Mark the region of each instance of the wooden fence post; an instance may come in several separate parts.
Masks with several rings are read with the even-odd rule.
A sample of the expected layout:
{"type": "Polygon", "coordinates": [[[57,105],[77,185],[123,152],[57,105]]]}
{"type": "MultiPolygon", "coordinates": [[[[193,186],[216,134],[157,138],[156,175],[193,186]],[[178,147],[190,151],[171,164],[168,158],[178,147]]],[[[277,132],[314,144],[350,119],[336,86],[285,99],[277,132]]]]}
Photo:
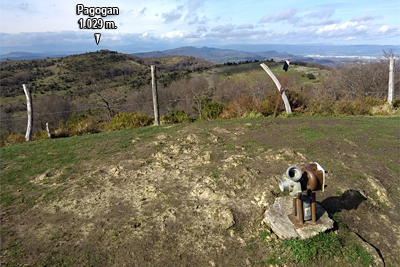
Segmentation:
{"type": "Polygon", "coordinates": [[[49,139],[51,139],[51,135],[49,129],[49,125],[50,124],[46,123],[46,132],[49,139]]]}
{"type": "Polygon", "coordinates": [[[28,86],[25,84],[23,84],[23,89],[26,96],[27,104],[27,109],[28,119],[26,135],[25,136],[26,142],[30,142],[31,140],[32,132],[33,118],[32,101],[31,94],[30,94],[28,86]]]}
{"type": "Polygon", "coordinates": [[[389,105],[392,105],[392,103],[394,96],[394,58],[392,57],[390,58],[389,75],[388,92],[388,101],[389,105]]]}
{"type": "Polygon", "coordinates": [[[152,86],[153,101],[154,111],[154,119],[155,117],[154,125],[158,125],[160,124],[159,109],[158,101],[157,86],[156,71],[156,67],[155,65],[151,65],[152,86]]]}

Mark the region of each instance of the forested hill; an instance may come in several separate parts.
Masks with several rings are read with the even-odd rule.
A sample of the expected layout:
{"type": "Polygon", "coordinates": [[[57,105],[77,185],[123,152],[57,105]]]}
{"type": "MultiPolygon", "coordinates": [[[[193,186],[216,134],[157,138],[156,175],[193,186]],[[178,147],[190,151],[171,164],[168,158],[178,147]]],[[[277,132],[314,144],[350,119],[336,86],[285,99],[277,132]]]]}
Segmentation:
{"type": "Polygon", "coordinates": [[[137,89],[145,84],[149,84],[150,78],[150,65],[156,65],[160,72],[159,83],[166,84],[177,78],[190,72],[207,68],[216,64],[199,58],[187,56],[173,56],[150,58],[141,58],[131,55],[119,53],[107,50],[100,50],[100,51],[64,57],[47,59],[25,60],[11,60],[0,62],[1,72],[0,97],[10,97],[22,95],[21,84],[28,84],[30,89],[34,93],[44,93],[48,91],[66,91],[66,94],[73,94],[78,92],[84,87],[91,84],[101,82],[102,85],[108,87],[124,87],[124,89],[137,89]]]}

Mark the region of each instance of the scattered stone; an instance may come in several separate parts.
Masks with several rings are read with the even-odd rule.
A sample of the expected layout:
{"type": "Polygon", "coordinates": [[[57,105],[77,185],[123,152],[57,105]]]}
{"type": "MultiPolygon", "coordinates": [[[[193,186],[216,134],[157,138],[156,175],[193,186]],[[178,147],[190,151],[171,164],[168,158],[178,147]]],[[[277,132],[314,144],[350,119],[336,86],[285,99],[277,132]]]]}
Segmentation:
{"type": "Polygon", "coordinates": [[[217,143],[221,138],[220,137],[213,134],[210,134],[210,136],[208,138],[209,141],[213,143],[217,143]]]}
{"type": "Polygon", "coordinates": [[[160,140],[164,140],[170,137],[168,136],[170,135],[168,135],[164,133],[161,134],[156,137],[160,140]]]}
{"type": "Polygon", "coordinates": [[[194,143],[198,143],[199,141],[198,135],[197,137],[195,134],[190,134],[189,136],[188,134],[187,140],[194,143]]]}
{"type": "Polygon", "coordinates": [[[226,230],[233,226],[235,223],[235,221],[233,215],[231,211],[226,209],[227,210],[222,210],[219,215],[219,222],[221,229],[226,230]]]}

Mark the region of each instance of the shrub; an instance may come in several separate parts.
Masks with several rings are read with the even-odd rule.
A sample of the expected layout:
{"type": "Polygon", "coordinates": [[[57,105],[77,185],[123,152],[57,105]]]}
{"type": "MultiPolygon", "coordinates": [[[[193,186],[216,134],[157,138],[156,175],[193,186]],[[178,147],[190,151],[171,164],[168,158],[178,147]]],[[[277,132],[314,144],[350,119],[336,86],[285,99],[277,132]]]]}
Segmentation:
{"type": "MultiPolygon", "coordinates": [[[[275,92],[269,92],[265,94],[264,98],[261,103],[261,107],[260,111],[263,115],[267,116],[268,115],[273,115],[273,113],[274,113],[278,95],[279,95],[279,93],[274,91],[275,92]]],[[[283,101],[282,102],[282,98],[279,103],[277,111],[284,111],[285,109],[283,101]]]]}
{"type": "Polygon", "coordinates": [[[250,111],[246,111],[242,116],[242,118],[256,118],[263,117],[263,114],[259,112],[252,110],[250,111]]]}
{"type": "Polygon", "coordinates": [[[70,131],[70,135],[80,135],[88,133],[95,134],[93,133],[98,133],[101,131],[99,125],[99,123],[90,118],[85,118],[85,119],[80,121],[72,126],[70,131]]]}
{"type": "Polygon", "coordinates": [[[201,111],[201,119],[205,120],[216,119],[220,116],[223,111],[224,105],[224,104],[214,101],[206,101],[204,105],[204,107],[201,111]]]}
{"type": "Polygon", "coordinates": [[[336,102],[334,105],[334,114],[337,115],[365,115],[369,114],[370,106],[366,104],[365,100],[361,97],[358,97],[357,99],[353,101],[347,98],[341,100],[336,102]]]}
{"type": "Polygon", "coordinates": [[[39,140],[49,139],[48,138],[46,130],[42,130],[38,132],[35,132],[32,137],[33,142],[34,141],[39,140]]]}
{"type": "Polygon", "coordinates": [[[74,108],[73,112],[69,118],[67,122],[69,126],[71,126],[75,125],[84,120],[87,118],[84,114],[78,114],[76,110],[74,108]]]}
{"type": "Polygon", "coordinates": [[[145,114],[139,111],[136,113],[121,113],[121,112],[117,114],[112,118],[110,123],[106,127],[107,130],[115,131],[119,130],[137,128],[147,126],[152,124],[154,120],[154,118],[152,118],[145,114]]]}
{"type": "Polygon", "coordinates": [[[287,91],[289,90],[285,91],[285,92],[288,98],[290,104],[293,111],[300,112],[304,110],[305,108],[305,98],[303,94],[299,92],[293,90],[287,91]]]}
{"type": "Polygon", "coordinates": [[[309,79],[316,79],[315,75],[311,73],[309,73],[305,76],[309,79]]]}
{"type": "Polygon", "coordinates": [[[334,100],[328,97],[318,97],[320,98],[315,98],[311,99],[306,102],[306,107],[305,114],[312,115],[316,115],[329,116],[333,114],[334,112],[334,100]]]}
{"type": "Polygon", "coordinates": [[[61,125],[59,128],[54,131],[54,136],[52,137],[56,138],[60,138],[69,137],[70,133],[69,135],[69,131],[70,129],[69,128],[61,125]]]}
{"type": "Polygon", "coordinates": [[[236,118],[240,117],[244,115],[246,111],[257,110],[255,111],[260,111],[260,103],[254,98],[250,96],[244,95],[241,96],[236,98],[231,102],[226,105],[225,105],[221,114],[221,117],[227,119],[236,118]]]}
{"type": "Polygon", "coordinates": [[[12,133],[11,134],[7,136],[6,140],[4,142],[5,145],[12,145],[24,143],[26,141],[24,136],[20,134],[16,134],[12,133]]]}
{"type": "Polygon", "coordinates": [[[161,116],[161,124],[168,124],[181,123],[185,123],[190,122],[190,118],[189,117],[184,111],[178,110],[171,110],[167,115],[161,116]]]}

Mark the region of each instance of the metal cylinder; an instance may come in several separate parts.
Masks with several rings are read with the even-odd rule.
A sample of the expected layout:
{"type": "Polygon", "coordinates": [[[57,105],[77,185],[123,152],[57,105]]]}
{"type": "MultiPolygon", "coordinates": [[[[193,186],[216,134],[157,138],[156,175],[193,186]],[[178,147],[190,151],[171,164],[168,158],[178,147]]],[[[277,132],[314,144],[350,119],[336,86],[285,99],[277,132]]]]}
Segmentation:
{"type": "Polygon", "coordinates": [[[311,204],[311,197],[310,197],[306,195],[301,195],[301,199],[302,204],[301,206],[300,199],[297,199],[297,214],[299,214],[300,210],[298,209],[302,208],[302,212],[304,221],[308,221],[312,219],[311,204]]]}
{"type": "Polygon", "coordinates": [[[290,187],[288,181],[285,179],[281,179],[279,182],[279,187],[282,193],[283,192],[288,192],[290,187]]]}
{"type": "Polygon", "coordinates": [[[291,166],[287,169],[286,174],[286,176],[291,180],[296,182],[299,181],[302,176],[302,169],[297,166],[291,166]]]}

